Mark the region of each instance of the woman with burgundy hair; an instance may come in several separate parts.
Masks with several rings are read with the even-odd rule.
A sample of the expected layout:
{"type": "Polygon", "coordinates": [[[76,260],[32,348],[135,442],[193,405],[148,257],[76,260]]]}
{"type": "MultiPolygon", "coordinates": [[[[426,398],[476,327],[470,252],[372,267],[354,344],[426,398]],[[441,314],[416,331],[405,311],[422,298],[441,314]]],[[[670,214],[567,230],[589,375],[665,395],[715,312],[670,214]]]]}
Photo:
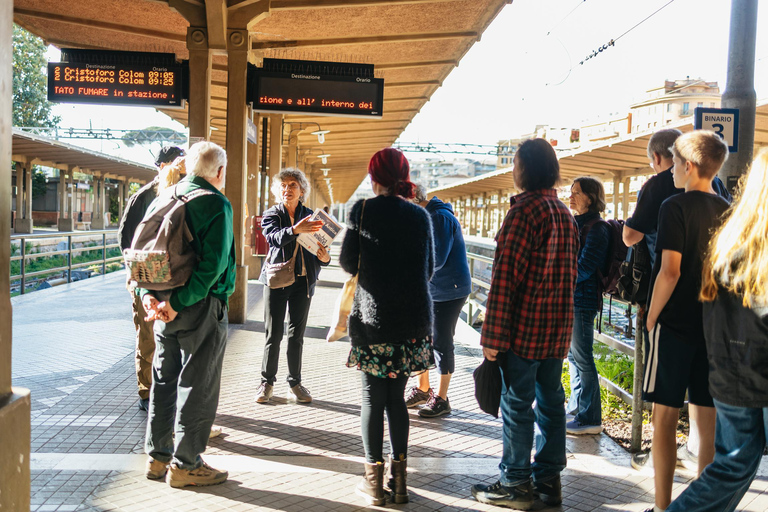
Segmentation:
{"type": "Polygon", "coordinates": [[[365,452],[365,477],[357,487],[357,492],[373,505],[384,505],[386,488],[395,504],[408,502],[406,475],[409,420],[404,393],[409,376],[422,372],[434,366],[434,358],[431,346],[432,310],[428,284],[434,270],[434,263],[431,221],[426,211],[408,200],[414,197],[416,186],[409,179],[409,164],[402,152],[394,148],[384,148],[372,157],[368,170],[375,198],[358,201],[351,209],[339,262],[345,271],[359,278],[349,322],[351,345],[347,366],[360,369],[362,378],[361,430],[365,452]],[[383,452],[384,411],[388,419],[391,449],[386,479],[383,452]]]}

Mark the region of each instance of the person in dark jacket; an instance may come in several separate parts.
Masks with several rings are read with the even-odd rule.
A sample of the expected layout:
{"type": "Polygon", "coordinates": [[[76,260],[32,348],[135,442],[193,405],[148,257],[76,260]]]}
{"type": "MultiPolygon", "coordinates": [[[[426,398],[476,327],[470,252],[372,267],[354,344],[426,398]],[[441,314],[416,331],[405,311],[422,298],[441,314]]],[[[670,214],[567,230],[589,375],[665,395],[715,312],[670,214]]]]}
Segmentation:
{"type": "Polygon", "coordinates": [[[433,332],[433,347],[439,375],[439,386],[436,394],[430,386],[429,372],[420,373],[418,385],[409,389],[406,396],[406,405],[411,408],[426,403],[419,411],[419,416],[429,418],[450,414],[451,408],[447,393],[451,377],[455,370],[454,347],[454,338],[457,321],[471,289],[471,282],[465,244],[460,225],[454,214],[452,207],[435,197],[427,202],[423,188],[419,186],[417,193],[418,204],[424,207],[430,215],[432,223],[435,248],[435,273],[429,283],[433,304],[434,321],[433,332]]]}
{"type": "MultiPolygon", "coordinates": [[[[323,221],[309,221],[312,210],[302,204],[301,199],[308,196],[310,189],[309,182],[303,172],[297,169],[290,168],[280,171],[273,179],[272,192],[278,203],[264,212],[261,227],[269,246],[266,262],[271,263],[283,262],[295,257],[295,282],[288,287],[272,289],[265,285],[264,291],[266,343],[262,362],[261,383],[256,396],[256,403],[268,403],[271,399],[278,368],[279,350],[283,335],[285,315],[288,309],[288,347],[287,351],[288,369],[287,382],[298,403],[309,403],[313,400],[308,389],[302,385],[301,375],[304,335],[311,301],[321,266],[329,265],[330,255],[322,245],[316,256],[297,243],[298,234],[320,231],[323,221]]],[[[260,278],[261,283],[267,284],[264,265],[260,278]]]]}
{"type": "MultiPolygon", "coordinates": [[[[132,296],[133,317],[136,333],[135,362],[139,397],[138,408],[144,411],[148,411],[150,390],[152,383],[152,364],[155,348],[153,329],[153,322],[145,320],[146,314],[141,303],[141,299],[135,292],[135,288],[129,281],[128,286],[132,296]]],[[[155,179],[138,190],[128,201],[119,224],[118,235],[121,251],[130,248],[135,230],[152,202],[158,194],[162,176],[159,174],[155,179]]],[[[185,154],[181,148],[173,146],[168,146],[161,149],[154,163],[161,173],[174,161],[185,154]]]]}
{"type": "Polygon", "coordinates": [[[588,177],[582,177],[574,180],[571,190],[570,207],[573,212],[580,232],[581,245],[578,257],[578,273],[574,295],[574,326],[571,347],[568,353],[571,393],[567,408],[568,413],[574,415],[573,419],[566,424],[566,432],[572,434],[598,434],[602,431],[601,417],[600,385],[593,355],[594,321],[598,311],[602,306],[602,299],[599,281],[599,271],[603,269],[607,260],[610,243],[610,233],[608,224],[601,221],[600,215],[606,206],[604,190],[601,181],[588,177]]]}
{"type": "Polygon", "coordinates": [[[733,512],[755,478],[768,438],[768,283],[768,253],[765,242],[765,234],[768,230],[768,149],[763,149],[755,159],[746,180],[742,182],[736,201],[726,215],[727,219],[714,236],[705,259],[700,298],[703,302],[703,324],[709,364],[709,386],[716,410],[715,449],[714,459],[677,499],[665,509],[669,512],[733,512]]]}
{"type": "Polygon", "coordinates": [[[431,222],[426,210],[404,199],[413,198],[415,185],[409,180],[409,164],[402,152],[394,148],[384,148],[372,157],[368,170],[376,197],[359,201],[351,208],[340,257],[340,265],[346,272],[359,277],[349,321],[349,331],[352,345],[346,366],[361,369],[362,380],[361,430],[365,452],[365,476],[356,489],[370,504],[383,505],[385,501],[384,488],[389,490],[395,503],[407,503],[406,471],[409,428],[409,420],[404,393],[409,376],[428,370],[434,363],[431,341],[432,327],[432,302],[428,283],[434,272],[434,256],[431,222]],[[388,420],[391,448],[388,478],[384,483],[383,432],[383,417],[386,410],[388,420]]]}

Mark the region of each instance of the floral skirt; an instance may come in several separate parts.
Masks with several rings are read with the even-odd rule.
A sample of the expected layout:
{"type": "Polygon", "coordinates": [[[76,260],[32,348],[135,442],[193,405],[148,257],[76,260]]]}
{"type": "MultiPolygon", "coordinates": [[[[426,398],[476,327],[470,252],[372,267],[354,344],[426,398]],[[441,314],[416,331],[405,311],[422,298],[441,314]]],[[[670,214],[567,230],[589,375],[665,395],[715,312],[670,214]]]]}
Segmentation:
{"type": "Polygon", "coordinates": [[[410,376],[435,367],[435,362],[431,336],[419,340],[413,339],[400,344],[393,344],[389,343],[357,346],[351,348],[346,365],[348,367],[355,367],[360,370],[371,375],[382,378],[396,378],[402,375],[410,376]]]}

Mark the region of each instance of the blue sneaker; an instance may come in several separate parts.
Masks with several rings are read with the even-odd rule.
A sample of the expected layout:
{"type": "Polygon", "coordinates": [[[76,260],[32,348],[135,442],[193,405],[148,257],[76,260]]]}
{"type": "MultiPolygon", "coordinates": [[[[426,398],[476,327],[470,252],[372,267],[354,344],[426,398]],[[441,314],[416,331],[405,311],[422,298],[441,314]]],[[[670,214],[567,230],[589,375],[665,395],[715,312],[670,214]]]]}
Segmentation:
{"type": "Polygon", "coordinates": [[[490,485],[477,484],[472,486],[471,491],[476,500],[482,503],[488,504],[520,510],[528,510],[532,508],[534,501],[531,483],[530,480],[525,483],[509,487],[502,485],[500,481],[490,485]]]}
{"type": "Polygon", "coordinates": [[[602,425],[587,425],[580,422],[575,419],[566,423],[566,433],[576,435],[599,434],[602,432],[602,425]]]}

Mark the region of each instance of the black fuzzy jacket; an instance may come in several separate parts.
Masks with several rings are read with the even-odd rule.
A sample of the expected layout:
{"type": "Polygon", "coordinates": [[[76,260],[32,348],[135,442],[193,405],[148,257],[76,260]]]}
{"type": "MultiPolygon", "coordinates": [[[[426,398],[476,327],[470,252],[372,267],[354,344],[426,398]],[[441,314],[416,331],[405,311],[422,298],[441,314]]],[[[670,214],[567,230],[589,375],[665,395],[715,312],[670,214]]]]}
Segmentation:
{"type": "MultiPolygon", "coordinates": [[[[298,235],[293,233],[290,217],[284,205],[280,203],[270,208],[264,212],[261,224],[262,231],[268,243],[269,247],[266,262],[271,263],[283,262],[291,258],[296,247],[298,235]]],[[[308,287],[308,297],[313,295],[321,266],[326,266],[330,263],[323,263],[314,255],[306,249],[300,246],[301,259],[298,252],[294,273],[298,276],[302,271],[302,264],[306,264],[306,272],[308,287]]],[[[311,215],[314,211],[299,202],[294,215],[294,224],[300,220],[311,215]]],[[[265,269],[263,266],[259,281],[266,285],[265,269]]]]}
{"type": "Polygon", "coordinates": [[[358,258],[360,254],[360,269],[353,307],[349,319],[349,334],[354,346],[386,343],[401,344],[410,339],[420,339],[432,335],[432,304],[428,284],[434,272],[434,253],[431,222],[428,214],[424,209],[397,196],[379,196],[366,200],[360,231],[360,219],[364,201],[357,202],[350,212],[340,257],[340,266],[351,275],[358,274],[358,258]]]}

